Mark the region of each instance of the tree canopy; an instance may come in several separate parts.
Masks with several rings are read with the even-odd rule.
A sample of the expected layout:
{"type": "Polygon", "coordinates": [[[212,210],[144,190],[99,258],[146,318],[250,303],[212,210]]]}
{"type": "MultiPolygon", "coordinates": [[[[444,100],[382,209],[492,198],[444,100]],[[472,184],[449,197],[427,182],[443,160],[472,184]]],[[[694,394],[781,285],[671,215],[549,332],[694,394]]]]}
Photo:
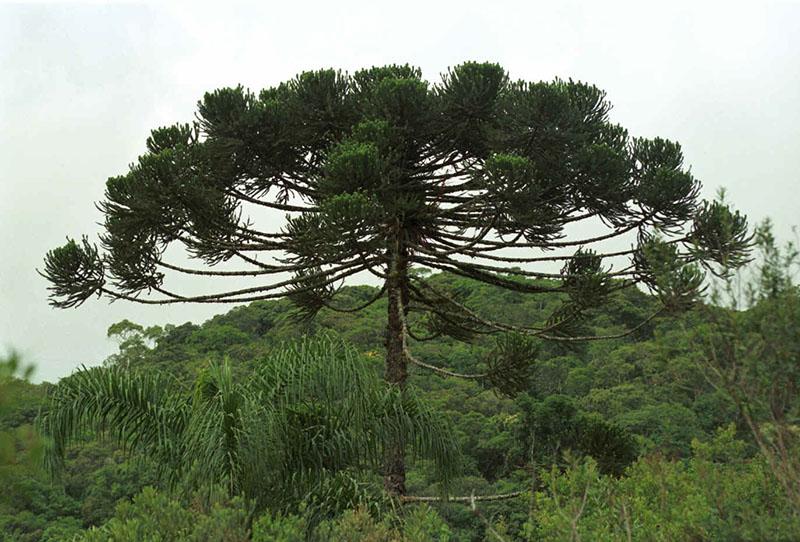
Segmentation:
{"type": "MultiPolygon", "coordinates": [[[[447,72],[436,86],[422,80],[420,71],[405,65],[370,68],[350,75],[330,70],[303,73],[294,80],[255,94],[240,87],[211,91],[198,103],[198,121],[154,130],[142,155],[126,175],[110,178],[101,207],[106,216],[102,253],[89,243],[72,241],[48,254],[44,273],[52,281],[53,303],[63,308],[80,304],[93,294],[132,298],[143,290],[163,293],[163,299],[133,298],[142,303],[241,302],[290,293],[312,310],[330,299],[331,285],[348,275],[367,269],[385,276],[390,245],[399,238],[409,263],[495,281],[511,288],[534,292],[540,289],[499,276],[491,266],[459,260],[460,255],[496,262],[494,254],[503,246],[534,249],[580,246],[635,230],[644,242],[656,231],[671,232],[688,225],[689,229],[673,246],[698,259],[729,263],[741,254],[745,220],[720,203],[698,206],[699,183],[684,166],[680,145],[661,139],[630,138],[625,129],[608,121],[609,103],[597,87],[571,81],[543,83],[513,82],[497,64],[466,63],[447,72]],[[170,265],[163,253],[171,242],[179,242],[208,265],[234,259],[254,266],[247,272],[203,270],[219,276],[264,275],[293,271],[296,278],[255,288],[187,297],[162,288],[166,270],[193,273],[170,265]],[[258,232],[247,218],[248,203],[290,213],[280,232],[258,232]],[[599,218],[613,230],[600,238],[561,241],[567,224],[593,217],[599,218]],[[249,256],[272,250],[284,256],[277,265],[262,263],[249,256]]],[[[600,272],[602,254],[555,257],[571,264],[555,278],[571,279],[575,291],[587,274],[600,272]]],[[[651,278],[645,257],[614,277],[651,278]]],[[[502,267],[500,275],[551,276],[502,267]]],[[[539,262],[542,258],[498,258],[504,261],[539,262]]]]}

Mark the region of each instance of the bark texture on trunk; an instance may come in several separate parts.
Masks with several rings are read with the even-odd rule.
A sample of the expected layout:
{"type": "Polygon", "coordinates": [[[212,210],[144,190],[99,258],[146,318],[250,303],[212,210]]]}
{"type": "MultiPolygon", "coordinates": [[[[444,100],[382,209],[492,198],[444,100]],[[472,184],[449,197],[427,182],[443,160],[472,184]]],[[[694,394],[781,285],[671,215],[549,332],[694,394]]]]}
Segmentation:
{"type": "MultiPolygon", "coordinates": [[[[404,337],[403,320],[401,313],[407,311],[407,293],[407,261],[399,249],[394,247],[390,249],[391,261],[387,279],[388,319],[385,340],[386,354],[384,378],[388,384],[404,388],[407,377],[407,362],[404,351],[404,337]]],[[[391,496],[401,496],[405,494],[405,445],[398,436],[389,441],[385,447],[384,460],[384,488],[391,496]]]]}

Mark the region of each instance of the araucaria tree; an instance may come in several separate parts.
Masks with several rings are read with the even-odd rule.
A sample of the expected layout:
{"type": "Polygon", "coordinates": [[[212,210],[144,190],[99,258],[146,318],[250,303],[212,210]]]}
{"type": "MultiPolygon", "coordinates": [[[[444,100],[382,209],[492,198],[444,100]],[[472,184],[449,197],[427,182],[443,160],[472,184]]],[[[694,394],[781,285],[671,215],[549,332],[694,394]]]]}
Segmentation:
{"type": "MultiPolygon", "coordinates": [[[[109,178],[101,211],[106,215],[100,248],[83,238],[48,252],[42,273],[51,283],[53,306],[75,307],[94,295],[148,304],[195,303],[238,303],[289,296],[308,318],[324,307],[353,312],[385,296],[388,301],[385,381],[402,389],[411,363],[444,376],[475,378],[510,392],[523,386],[539,340],[578,341],[602,338],[580,333],[578,324],[587,309],[599,307],[613,291],[643,284],[656,293],[665,310],[688,306],[702,287],[704,268],[741,264],[749,242],[745,218],[719,202],[700,202],[698,182],[684,166],[680,145],[666,140],[630,138],[625,129],[609,121],[605,93],[593,86],[573,81],[513,82],[497,64],[468,62],[448,71],[435,86],[425,82],[419,69],[407,66],[376,67],[348,74],[332,70],[313,71],[256,94],[240,87],[211,91],[199,102],[196,122],[153,130],[144,153],[124,176],[109,178]],[[520,326],[487,318],[416,271],[423,268],[462,276],[518,292],[562,294],[563,304],[548,320],[520,326]],[[462,375],[413,357],[411,342],[442,334],[461,338],[497,334],[496,347],[484,370],[462,375]],[[188,296],[164,285],[168,273],[235,279],[264,277],[258,286],[188,296]],[[343,280],[364,271],[381,279],[380,293],[360,307],[340,307],[332,297],[343,280]],[[285,223],[272,232],[256,225],[253,211],[260,208],[286,213],[285,223]],[[179,244],[204,265],[190,269],[170,260],[168,247],[179,244]],[[597,228],[589,235],[574,234],[582,223],[597,228]],[[629,241],[626,248],[608,245],[615,238],[629,241]]],[[[384,445],[384,486],[393,495],[405,493],[404,442],[398,437],[384,445]]]]}

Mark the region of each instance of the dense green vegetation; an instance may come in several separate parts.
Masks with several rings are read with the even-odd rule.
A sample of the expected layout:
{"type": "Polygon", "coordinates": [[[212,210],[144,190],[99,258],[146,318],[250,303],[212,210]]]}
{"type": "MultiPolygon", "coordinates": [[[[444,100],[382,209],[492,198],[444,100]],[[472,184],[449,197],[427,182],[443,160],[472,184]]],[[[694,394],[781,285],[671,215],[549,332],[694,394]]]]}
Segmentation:
{"type": "MultiPolygon", "coordinates": [[[[223,380],[235,390],[269,390],[270,373],[294,366],[286,345],[302,345],[303,336],[317,336],[341,346],[354,373],[344,375],[360,385],[340,388],[336,404],[353,403],[380,380],[385,307],[379,302],[361,313],[345,314],[323,310],[315,321],[300,323],[290,317],[288,301],[262,301],[239,307],[201,324],[146,328],[124,321],[108,330],[121,346],[102,368],[79,371],[58,386],[28,384],[6,367],[2,381],[2,434],[0,524],[6,540],[307,540],[665,540],[796,540],[800,534],[800,511],[796,492],[800,462],[797,428],[800,297],[792,279],[796,254],[776,248],[767,228],[759,230],[762,265],[745,282],[723,284],[709,302],[686,313],[660,316],[625,339],[572,344],[542,343],[523,390],[513,395],[499,394],[479,381],[422,377],[413,370],[410,378],[418,400],[451,431],[461,456],[458,472],[447,484],[451,496],[522,493],[506,500],[409,503],[398,510],[381,494],[379,466],[369,460],[369,441],[352,456],[325,445],[340,456],[323,458],[308,470],[285,461],[303,453],[267,448],[263,442],[261,471],[218,468],[216,478],[169,477],[170,465],[138,444],[129,452],[120,447],[118,426],[109,425],[104,433],[89,425],[65,448],[63,466],[52,478],[39,461],[44,443],[32,428],[38,411],[66,390],[92,390],[80,381],[102,373],[159,379],[153,394],[185,406],[187,419],[207,420],[206,431],[218,428],[201,397],[217,397],[208,391],[223,380]],[[285,491],[280,484],[290,470],[310,483],[285,491]],[[264,493],[252,492],[253,476],[264,493]]],[[[430,282],[458,291],[469,306],[521,322],[550,310],[558,296],[531,298],[443,273],[429,278],[430,282]]],[[[264,410],[239,409],[268,432],[317,427],[324,436],[336,416],[307,423],[314,410],[299,389],[264,410]]],[[[453,371],[489,365],[498,343],[480,339],[468,344],[445,338],[415,344],[420,358],[453,371]]],[[[657,301],[633,288],[616,293],[606,308],[583,323],[591,333],[613,333],[641,319],[657,301]]],[[[408,495],[439,497],[443,488],[439,470],[423,453],[409,462],[408,495]]],[[[320,352],[300,363],[327,380],[331,366],[320,352]]],[[[358,285],[340,292],[343,303],[369,299],[375,289],[358,285]]],[[[181,457],[213,463],[219,445],[181,457]]],[[[381,417],[379,409],[363,411],[362,428],[381,417]]],[[[283,435],[272,441],[299,442],[283,435]]]]}

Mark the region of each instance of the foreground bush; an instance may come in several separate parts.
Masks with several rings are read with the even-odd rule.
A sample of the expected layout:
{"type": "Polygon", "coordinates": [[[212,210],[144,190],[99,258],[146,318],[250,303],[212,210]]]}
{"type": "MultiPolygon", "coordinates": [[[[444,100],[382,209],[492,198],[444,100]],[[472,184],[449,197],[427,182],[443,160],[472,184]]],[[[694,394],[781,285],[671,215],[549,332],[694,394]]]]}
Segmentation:
{"type": "Polygon", "coordinates": [[[744,442],[735,440],[732,426],[720,431],[710,443],[693,442],[694,457],[687,461],[669,461],[656,457],[641,459],[620,478],[600,475],[596,462],[591,457],[575,463],[563,473],[554,470],[544,473],[542,484],[546,489],[535,496],[534,514],[525,527],[527,539],[550,541],[576,540],[631,541],[760,540],[791,541],[800,539],[800,519],[793,514],[791,506],[762,458],[746,458],[744,442]]]}

